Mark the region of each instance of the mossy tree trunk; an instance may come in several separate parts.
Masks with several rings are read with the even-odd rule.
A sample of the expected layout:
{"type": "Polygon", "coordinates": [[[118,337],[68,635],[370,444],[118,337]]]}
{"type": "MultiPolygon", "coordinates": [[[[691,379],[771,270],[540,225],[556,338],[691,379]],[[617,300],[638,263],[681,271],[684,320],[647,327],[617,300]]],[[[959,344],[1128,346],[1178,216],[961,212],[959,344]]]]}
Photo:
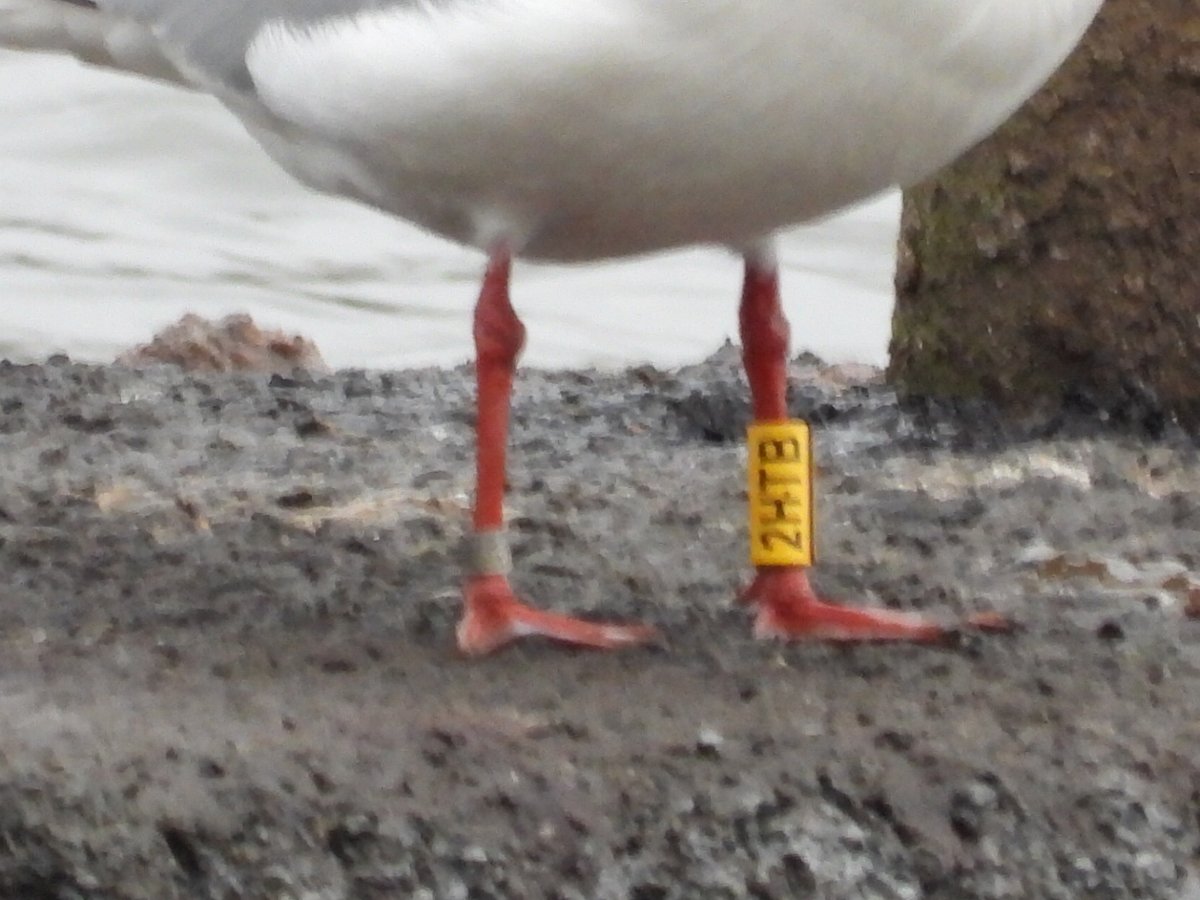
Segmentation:
{"type": "Polygon", "coordinates": [[[1200,425],[1200,0],[1108,0],[1086,40],[1051,83],[994,136],[948,170],[905,193],[889,375],[904,394],[984,396],[1015,412],[1045,412],[1072,398],[1111,412],[1144,417],[1174,416],[1193,429],[1200,425]]]}

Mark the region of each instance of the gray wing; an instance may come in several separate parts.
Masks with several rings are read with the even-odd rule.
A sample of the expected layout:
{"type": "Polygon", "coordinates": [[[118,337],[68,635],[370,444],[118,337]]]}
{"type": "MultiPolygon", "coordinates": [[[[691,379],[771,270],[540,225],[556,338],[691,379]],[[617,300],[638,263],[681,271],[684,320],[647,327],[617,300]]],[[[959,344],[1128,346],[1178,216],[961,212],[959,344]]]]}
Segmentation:
{"type": "Polygon", "coordinates": [[[246,50],[263,25],[274,20],[305,29],[325,20],[349,16],[365,11],[420,4],[423,0],[61,0],[92,5],[100,11],[145,25],[163,44],[164,49],[180,66],[203,77],[208,83],[241,92],[253,90],[245,64],[246,50]]]}

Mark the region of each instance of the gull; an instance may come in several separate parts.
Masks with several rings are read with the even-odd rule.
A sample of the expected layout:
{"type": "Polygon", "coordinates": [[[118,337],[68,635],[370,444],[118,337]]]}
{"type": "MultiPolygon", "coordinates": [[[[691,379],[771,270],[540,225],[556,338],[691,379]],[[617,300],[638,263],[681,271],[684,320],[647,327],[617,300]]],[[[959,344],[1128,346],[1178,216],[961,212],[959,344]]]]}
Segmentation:
{"type": "MultiPolygon", "coordinates": [[[[783,229],[824,216],[889,187],[910,185],[937,171],[994,130],[1053,73],[1085,33],[1103,0],[0,0],[0,46],[69,53],[89,63],[134,72],[212,94],[231,111],[278,164],[313,189],[356,200],[487,254],[473,322],[477,400],[476,489],[457,643],[465,654],[482,654],[527,634],[600,649],[639,644],[657,637],[647,625],[595,623],[539,609],[518,598],[511,585],[503,509],[510,397],[524,330],[508,294],[514,258],[581,262],[702,244],[728,248],[745,260],[739,327],[755,427],[785,426],[789,329],[780,305],[774,236],[783,229]]],[[[911,613],[837,605],[818,598],[809,582],[810,561],[761,561],[743,598],[756,609],[755,634],[780,639],[933,640],[948,627],[911,613]]]]}

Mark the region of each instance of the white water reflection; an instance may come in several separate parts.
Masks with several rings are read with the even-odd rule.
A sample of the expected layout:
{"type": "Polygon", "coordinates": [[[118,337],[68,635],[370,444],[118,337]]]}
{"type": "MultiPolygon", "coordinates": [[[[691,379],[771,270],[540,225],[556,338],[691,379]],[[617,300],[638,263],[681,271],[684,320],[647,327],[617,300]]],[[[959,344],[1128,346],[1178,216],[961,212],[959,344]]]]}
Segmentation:
{"type": "MultiPolygon", "coordinates": [[[[462,362],[471,354],[469,314],[481,265],[479,256],[360,207],[307,192],[274,166],[241,130],[235,119],[207,97],[81,66],[72,60],[0,51],[0,327],[0,356],[33,360],[61,350],[81,359],[107,360],[190,310],[209,317],[247,310],[258,322],[311,336],[333,366],[399,367],[462,362]]],[[[513,297],[530,330],[525,362],[545,366],[650,362],[668,366],[700,359],[736,331],[738,261],[717,250],[695,250],[631,262],[573,267],[522,265],[517,272],[513,297]]],[[[796,346],[835,360],[885,361],[899,199],[892,195],[786,237],[782,247],[785,296],[796,346]]]]}

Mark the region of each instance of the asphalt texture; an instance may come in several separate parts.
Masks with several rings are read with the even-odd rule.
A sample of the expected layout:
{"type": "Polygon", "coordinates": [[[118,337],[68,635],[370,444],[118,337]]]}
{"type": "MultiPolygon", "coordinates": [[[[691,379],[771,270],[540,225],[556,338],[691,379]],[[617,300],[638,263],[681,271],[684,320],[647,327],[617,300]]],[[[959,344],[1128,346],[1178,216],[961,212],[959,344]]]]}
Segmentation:
{"type": "Polygon", "coordinates": [[[614,653],[578,652],[531,641],[478,661],[458,657],[452,639],[472,478],[473,380],[469,369],[278,376],[186,373],[170,366],[0,365],[0,896],[19,898],[621,898],[1199,898],[1200,889],[1200,472],[1195,441],[1160,423],[1153,435],[1079,411],[1008,427],[990,409],[900,405],[875,372],[796,360],[792,408],[815,425],[820,558],[813,579],[827,596],[921,611],[952,623],[989,610],[1016,624],[1011,634],[961,633],[937,646],[758,643],[735,596],[748,577],[743,432],[748,413],[736,350],[681,371],[521,372],[514,406],[509,504],[516,587],[533,602],[581,614],[648,621],[664,631],[663,645],[614,653]]]}

